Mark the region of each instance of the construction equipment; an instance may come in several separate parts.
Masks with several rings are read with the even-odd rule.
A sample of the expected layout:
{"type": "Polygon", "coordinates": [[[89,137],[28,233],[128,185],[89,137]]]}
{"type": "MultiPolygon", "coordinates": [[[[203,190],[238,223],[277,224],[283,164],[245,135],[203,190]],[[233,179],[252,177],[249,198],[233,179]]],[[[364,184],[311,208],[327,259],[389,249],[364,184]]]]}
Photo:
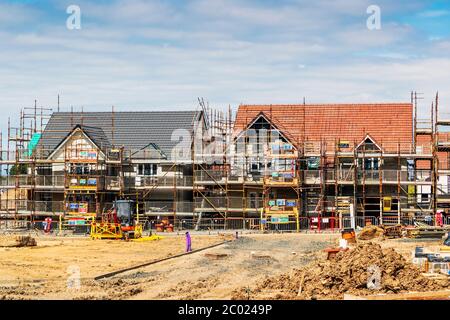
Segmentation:
{"type": "Polygon", "coordinates": [[[161,221],[162,222],[155,225],[156,227],[156,231],[159,232],[172,232],[174,231],[174,227],[173,224],[170,223],[168,219],[164,219],[161,221]]]}
{"type": "Polygon", "coordinates": [[[133,214],[134,202],[129,200],[118,200],[113,203],[113,208],[102,215],[102,222],[92,222],[91,227],[91,239],[122,239],[126,240],[131,239],[138,239],[142,237],[143,229],[142,224],[139,223],[139,216],[136,214],[136,221],[133,214]]]}
{"type": "Polygon", "coordinates": [[[348,229],[344,229],[341,233],[342,239],[348,240],[346,241],[349,243],[356,243],[356,234],[354,230],[355,229],[349,228],[348,229]]]}

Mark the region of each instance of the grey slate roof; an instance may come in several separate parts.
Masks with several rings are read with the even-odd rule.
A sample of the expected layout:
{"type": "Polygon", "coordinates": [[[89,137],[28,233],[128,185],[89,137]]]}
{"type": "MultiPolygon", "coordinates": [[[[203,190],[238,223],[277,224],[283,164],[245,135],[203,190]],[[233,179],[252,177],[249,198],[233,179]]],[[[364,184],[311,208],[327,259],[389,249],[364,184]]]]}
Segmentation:
{"type": "Polygon", "coordinates": [[[126,154],[124,159],[128,159],[130,157],[133,159],[166,159],[169,157],[154,143],[150,143],[150,144],[146,146],[141,149],[135,151],[133,150],[131,154],[126,154]]]}
{"type": "Polygon", "coordinates": [[[86,112],[82,113],[60,112],[53,113],[47,124],[39,143],[37,147],[47,150],[52,150],[58,146],[73,129],[77,125],[79,125],[87,130],[86,134],[90,135],[100,143],[108,143],[112,146],[119,147],[123,146],[125,149],[136,151],[148,148],[158,149],[170,159],[172,149],[180,142],[171,140],[173,132],[178,129],[184,129],[191,132],[194,126],[194,122],[200,118],[201,111],[152,111],[150,112],[115,112],[114,115],[110,112],[86,112]],[[113,132],[113,121],[114,123],[114,135],[113,132]]]}
{"type": "Polygon", "coordinates": [[[77,127],[79,127],[101,150],[106,151],[106,150],[111,148],[112,146],[110,142],[102,128],[98,127],[94,127],[81,125],[77,125],[77,127]]]}

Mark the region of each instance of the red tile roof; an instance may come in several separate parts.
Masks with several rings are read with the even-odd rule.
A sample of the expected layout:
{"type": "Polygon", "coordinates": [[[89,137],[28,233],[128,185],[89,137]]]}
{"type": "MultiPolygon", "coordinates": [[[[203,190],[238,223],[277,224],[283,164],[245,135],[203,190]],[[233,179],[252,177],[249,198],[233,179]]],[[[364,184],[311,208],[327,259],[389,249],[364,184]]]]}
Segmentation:
{"type": "Polygon", "coordinates": [[[396,151],[399,142],[402,150],[410,149],[413,139],[413,107],[411,103],[386,103],[382,104],[338,104],[296,105],[243,105],[239,106],[234,129],[235,135],[243,130],[261,113],[275,125],[280,131],[285,132],[287,137],[296,140],[291,142],[300,146],[303,142],[326,142],[328,150],[334,150],[334,143],[340,140],[348,140],[352,146],[361,142],[368,134],[387,151],[396,151]]]}

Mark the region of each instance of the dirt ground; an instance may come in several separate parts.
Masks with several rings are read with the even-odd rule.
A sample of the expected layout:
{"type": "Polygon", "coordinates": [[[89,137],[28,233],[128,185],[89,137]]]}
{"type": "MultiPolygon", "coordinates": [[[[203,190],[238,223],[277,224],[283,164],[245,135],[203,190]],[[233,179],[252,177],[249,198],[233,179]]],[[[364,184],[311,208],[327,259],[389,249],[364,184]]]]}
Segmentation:
{"type": "MultiPolygon", "coordinates": [[[[146,262],[182,253],[184,249],[184,234],[168,236],[161,240],[149,242],[95,241],[85,238],[77,238],[37,237],[38,247],[22,248],[0,248],[0,299],[231,299],[235,290],[248,287],[249,297],[252,285],[257,282],[273,276],[292,273],[295,268],[301,268],[312,262],[325,259],[324,249],[337,244],[340,234],[249,234],[240,236],[237,240],[200,252],[151,265],[123,273],[107,279],[96,281],[93,277],[109,272],[146,262]],[[81,279],[81,287],[74,286],[69,274],[79,268],[81,279]],[[72,286],[68,288],[68,279],[72,286]]],[[[411,260],[411,253],[418,244],[432,249],[439,246],[439,241],[417,241],[393,240],[376,241],[384,248],[393,248],[407,259],[411,260]]],[[[194,250],[203,247],[222,242],[232,236],[193,234],[192,241],[194,250]]]]}
{"type": "MultiPolygon", "coordinates": [[[[130,242],[114,240],[93,240],[89,238],[39,237],[35,237],[37,241],[37,247],[9,248],[0,248],[0,298],[7,299],[65,299],[74,298],[79,294],[78,290],[67,290],[67,283],[69,276],[79,274],[81,278],[81,289],[95,277],[105,273],[182,253],[185,249],[184,235],[171,235],[156,241],[138,242],[130,242]]],[[[222,236],[192,235],[193,249],[207,246],[224,241],[222,236]]]]}

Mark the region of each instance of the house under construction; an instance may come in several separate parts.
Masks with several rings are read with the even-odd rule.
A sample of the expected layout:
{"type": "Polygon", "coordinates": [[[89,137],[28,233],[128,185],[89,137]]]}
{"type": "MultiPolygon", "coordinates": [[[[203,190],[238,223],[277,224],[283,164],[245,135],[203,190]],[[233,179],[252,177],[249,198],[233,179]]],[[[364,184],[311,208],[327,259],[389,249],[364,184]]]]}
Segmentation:
{"type": "Polygon", "coordinates": [[[415,219],[433,223],[434,214],[439,211],[450,213],[449,168],[450,136],[447,132],[450,122],[439,110],[438,96],[433,102],[429,120],[418,119],[417,94],[412,93],[410,103],[380,104],[272,105],[240,105],[234,117],[230,109],[226,112],[211,110],[201,99],[199,109],[190,111],[140,112],[56,112],[37,106],[23,109],[17,128],[9,121],[6,142],[1,144],[1,173],[0,213],[3,221],[22,221],[32,223],[51,216],[65,226],[88,224],[110,208],[115,200],[130,199],[136,203],[136,213],[148,221],[167,219],[182,228],[205,226],[212,227],[300,231],[306,229],[333,229],[370,224],[409,224],[415,219]]]}

